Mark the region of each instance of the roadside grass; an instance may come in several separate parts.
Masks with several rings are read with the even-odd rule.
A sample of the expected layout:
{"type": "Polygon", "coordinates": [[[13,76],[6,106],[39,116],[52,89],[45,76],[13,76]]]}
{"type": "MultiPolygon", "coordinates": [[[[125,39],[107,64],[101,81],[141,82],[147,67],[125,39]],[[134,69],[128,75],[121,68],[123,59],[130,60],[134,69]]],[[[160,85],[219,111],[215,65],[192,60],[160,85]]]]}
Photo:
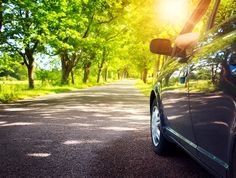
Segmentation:
{"type": "Polygon", "coordinates": [[[41,81],[35,81],[35,89],[30,90],[29,88],[28,90],[28,82],[26,81],[0,81],[0,103],[6,103],[13,102],[17,100],[30,98],[43,95],[60,93],[65,92],[73,91],[78,89],[87,88],[89,87],[101,85],[112,82],[112,80],[107,81],[109,82],[102,82],[98,84],[95,82],[91,82],[86,84],[82,83],[78,83],[74,85],[59,86],[57,85],[44,84],[43,85],[41,81]]]}
{"type": "MultiPolygon", "coordinates": [[[[217,90],[215,86],[214,86],[210,80],[196,80],[189,82],[189,90],[192,92],[209,92],[214,92],[217,90]]],[[[149,96],[153,86],[152,84],[152,80],[148,80],[147,84],[145,84],[142,80],[138,80],[135,85],[145,96],[149,96]]],[[[183,91],[187,89],[187,86],[178,82],[173,82],[168,86],[162,87],[162,92],[167,91],[171,91],[175,90],[179,91],[183,91]]]]}
{"type": "Polygon", "coordinates": [[[197,81],[192,81],[190,84],[190,91],[195,92],[206,92],[204,93],[210,92],[208,93],[212,92],[215,92],[217,89],[215,85],[213,84],[212,83],[210,80],[195,80],[197,81]]]}
{"type": "MultiPolygon", "coordinates": [[[[26,81],[0,81],[0,103],[7,103],[22,99],[30,98],[43,95],[60,93],[65,92],[73,91],[78,89],[87,88],[89,87],[101,85],[112,82],[114,80],[110,80],[107,82],[102,82],[98,84],[94,81],[90,82],[86,84],[82,83],[77,83],[74,85],[58,86],[60,85],[52,85],[48,83],[43,83],[40,81],[35,81],[35,89],[32,90],[28,89],[28,82],[26,81]]],[[[189,89],[194,92],[195,91],[197,92],[202,91],[207,92],[211,92],[215,90],[215,88],[211,83],[210,85],[210,81],[204,80],[200,80],[198,81],[192,81],[189,89]]],[[[142,80],[138,80],[135,85],[145,96],[149,96],[152,89],[152,81],[154,81],[150,78],[146,85],[142,80]]],[[[163,87],[162,91],[169,90],[183,90],[183,85],[178,83],[173,83],[171,86],[167,87],[163,87]]]]}
{"type": "Polygon", "coordinates": [[[135,85],[145,96],[149,96],[152,89],[152,80],[151,79],[147,81],[147,84],[145,84],[142,80],[138,80],[135,85]]]}

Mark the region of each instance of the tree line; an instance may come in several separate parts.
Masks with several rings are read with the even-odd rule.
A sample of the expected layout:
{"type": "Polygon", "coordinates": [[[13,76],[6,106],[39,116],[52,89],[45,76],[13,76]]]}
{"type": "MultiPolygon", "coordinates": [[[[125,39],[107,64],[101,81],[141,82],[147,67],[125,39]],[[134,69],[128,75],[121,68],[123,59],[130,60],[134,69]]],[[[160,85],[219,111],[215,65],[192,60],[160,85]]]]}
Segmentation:
{"type": "MultiPolygon", "coordinates": [[[[139,77],[146,83],[149,76],[168,79],[173,71],[175,66],[170,64],[166,57],[151,54],[149,50],[149,43],[154,38],[168,38],[174,41],[184,24],[175,25],[161,22],[161,15],[157,13],[157,7],[161,0],[142,0],[138,1],[132,0],[56,0],[0,0],[0,77],[9,75],[21,80],[23,75],[27,75],[29,88],[34,88],[34,75],[43,80],[47,78],[53,80],[52,74],[55,74],[57,80],[60,75],[60,84],[75,83],[76,76],[80,75],[83,82],[86,83],[91,75],[96,78],[97,83],[110,77],[122,78],[123,77],[139,77]],[[50,69],[41,65],[49,62],[50,69]]],[[[220,19],[225,17],[229,13],[224,13],[226,9],[233,10],[226,5],[233,0],[226,0],[222,2],[220,19]]],[[[198,1],[191,0],[189,7],[197,5],[198,1]]]]}
{"type": "MultiPolygon", "coordinates": [[[[81,1],[73,0],[59,0],[55,1],[47,0],[37,0],[29,1],[13,0],[9,1],[5,0],[0,0],[0,21],[1,37],[0,46],[1,54],[1,71],[11,70],[10,59],[23,65],[27,68],[27,72],[29,84],[29,88],[34,88],[34,79],[35,57],[38,54],[44,54],[48,58],[56,56],[60,62],[61,80],[61,84],[68,84],[70,74],[73,82],[75,69],[83,68],[83,82],[86,83],[89,77],[91,66],[97,65],[97,82],[99,82],[103,70],[113,63],[119,63],[119,61],[111,61],[115,58],[120,58],[119,49],[125,45],[128,28],[126,20],[126,8],[130,3],[127,1],[97,0],[85,0],[81,1]]],[[[116,69],[117,71],[122,70],[122,65],[116,69]]]]}

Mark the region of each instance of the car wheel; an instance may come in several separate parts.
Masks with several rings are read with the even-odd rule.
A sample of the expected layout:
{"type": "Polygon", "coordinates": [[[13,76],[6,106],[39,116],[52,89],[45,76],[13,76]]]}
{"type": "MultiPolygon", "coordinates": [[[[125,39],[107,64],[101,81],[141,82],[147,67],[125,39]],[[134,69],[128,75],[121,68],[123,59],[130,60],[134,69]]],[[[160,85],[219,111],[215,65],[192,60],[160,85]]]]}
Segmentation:
{"type": "Polygon", "coordinates": [[[154,152],[158,154],[159,155],[165,155],[167,152],[169,142],[167,141],[162,132],[161,117],[159,110],[159,108],[156,100],[155,98],[152,104],[150,127],[151,132],[152,144],[154,152]]]}

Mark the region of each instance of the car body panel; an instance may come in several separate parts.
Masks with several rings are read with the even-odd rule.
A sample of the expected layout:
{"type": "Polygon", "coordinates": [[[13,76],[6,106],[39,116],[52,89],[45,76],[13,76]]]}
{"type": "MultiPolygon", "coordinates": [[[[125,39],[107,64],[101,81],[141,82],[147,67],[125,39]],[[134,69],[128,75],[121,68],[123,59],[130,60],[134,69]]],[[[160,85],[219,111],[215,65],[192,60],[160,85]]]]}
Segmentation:
{"type": "Polygon", "coordinates": [[[198,46],[194,55],[189,63],[192,69],[189,76],[189,85],[190,113],[192,118],[192,122],[197,145],[200,159],[221,174],[225,174],[225,170],[229,169],[229,161],[228,152],[230,144],[233,125],[235,121],[235,117],[236,105],[235,101],[236,97],[236,76],[232,72],[234,65],[230,65],[230,58],[232,58],[233,48],[232,48],[236,43],[236,18],[233,18],[220,26],[213,29],[209,32],[203,40],[199,42],[198,46]]]}
{"type": "MultiPolygon", "coordinates": [[[[195,139],[194,134],[192,127],[191,118],[189,110],[189,105],[187,81],[181,82],[183,83],[178,82],[178,85],[173,85],[173,83],[172,82],[167,82],[161,87],[162,91],[161,100],[162,98],[163,109],[163,113],[165,117],[165,125],[173,131],[172,134],[173,137],[186,147],[192,154],[196,154],[196,150],[186,142],[187,139],[189,143],[195,143],[195,139]],[[181,139],[180,135],[185,137],[185,140],[181,139]],[[174,133],[178,133],[179,134],[174,134],[174,133]]],[[[174,78],[176,79],[174,80],[180,80],[180,78],[184,76],[186,77],[187,71],[187,65],[183,63],[180,67],[175,70],[171,72],[172,74],[170,77],[168,76],[170,81],[174,78]]]]}
{"type": "Polygon", "coordinates": [[[163,116],[164,133],[166,137],[173,141],[182,147],[192,156],[196,159],[208,169],[216,175],[225,177],[229,176],[232,163],[232,149],[235,144],[236,118],[236,38],[236,15],[233,18],[213,29],[203,38],[200,41],[190,56],[187,63],[178,63],[178,58],[169,58],[169,62],[172,67],[166,68],[171,75],[169,76],[163,74],[162,81],[167,78],[167,83],[159,83],[154,87],[159,89],[154,91],[158,96],[163,116]]]}

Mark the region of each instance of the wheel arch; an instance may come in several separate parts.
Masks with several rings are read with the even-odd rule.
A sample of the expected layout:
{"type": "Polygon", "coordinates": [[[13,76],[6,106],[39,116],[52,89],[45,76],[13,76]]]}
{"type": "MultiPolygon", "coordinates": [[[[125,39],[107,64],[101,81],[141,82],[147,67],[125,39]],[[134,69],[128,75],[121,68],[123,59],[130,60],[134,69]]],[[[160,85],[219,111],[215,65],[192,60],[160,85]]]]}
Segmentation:
{"type": "Polygon", "coordinates": [[[152,104],[155,99],[156,98],[157,98],[155,93],[154,90],[152,90],[150,96],[150,114],[152,111],[152,104]]]}
{"type": "Polygon", "coordinates": [[[159,107],[159,111],[162,115],[163,113],[163,111],[161,99],[159,93],[154,91],[155,90],[152,90],[150,96],[150,115],[152,111],[152,104],[155,98],[157,102],[157,103],[159,107]]]}

